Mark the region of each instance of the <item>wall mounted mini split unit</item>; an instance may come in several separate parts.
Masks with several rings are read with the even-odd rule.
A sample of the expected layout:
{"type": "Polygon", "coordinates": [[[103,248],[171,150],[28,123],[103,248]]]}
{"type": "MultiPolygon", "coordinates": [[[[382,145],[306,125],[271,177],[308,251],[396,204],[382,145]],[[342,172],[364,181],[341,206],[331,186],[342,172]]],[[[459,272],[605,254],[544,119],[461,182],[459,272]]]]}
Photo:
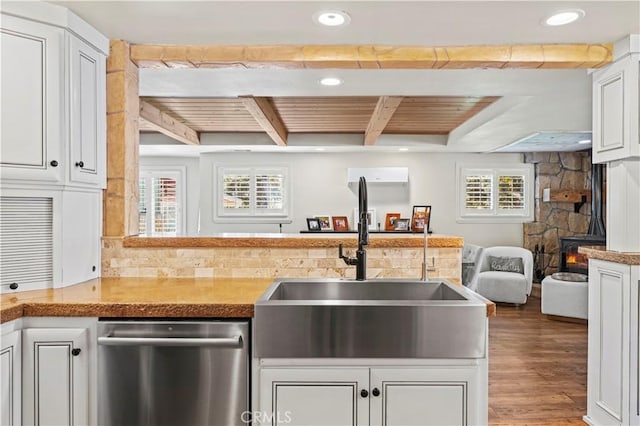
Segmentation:
{"type": "Polygon", "coordinates": [[[406,184],[409,180],[409,174],[408,167],[377,167],[373,168],[347,168],[347,184],[354,184],[358,183],[361,176],[365,177],[367,183],[395,183],[406,184]]]}

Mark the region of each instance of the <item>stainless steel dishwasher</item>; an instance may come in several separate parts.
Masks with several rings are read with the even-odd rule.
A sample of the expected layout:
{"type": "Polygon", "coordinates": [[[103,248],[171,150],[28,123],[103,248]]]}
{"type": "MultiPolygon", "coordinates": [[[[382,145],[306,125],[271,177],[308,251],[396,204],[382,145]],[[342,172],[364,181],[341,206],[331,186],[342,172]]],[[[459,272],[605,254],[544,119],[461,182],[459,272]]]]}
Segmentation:
{"type": "Polygon", "coordinates": [[[99,424],[106,426],[142,425],[157,426],[194,425],[221,426],[244,425],[249,416],[249,324],[245,321],[101,321],[98,326],[98,410],[99,424]]]}

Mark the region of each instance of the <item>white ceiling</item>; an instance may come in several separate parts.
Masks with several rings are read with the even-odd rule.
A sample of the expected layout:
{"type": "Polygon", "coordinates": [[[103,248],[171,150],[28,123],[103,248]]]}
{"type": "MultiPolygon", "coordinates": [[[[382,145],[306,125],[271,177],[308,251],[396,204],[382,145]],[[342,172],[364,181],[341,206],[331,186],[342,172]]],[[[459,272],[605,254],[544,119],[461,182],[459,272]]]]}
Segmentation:
{"type": "MultiPolygon", "coordinates": [[[[119,38],[135,43],[178,44],[362,44],[450,46],[458,45],[613,42],[627,35],[640,33],[640,5],[639,1],[373,1],[331,2],[299,1],[234,1],[110,1],[56,1],[72,10],[110,38],[119,38]],[[344,28],[325,28],[313,23],[311,17],[314,12],[326,9],[341,9],[351,14],[351,24],[344,28]],[[540,24],[541,20],[553,11],[579,7],[587,13],[581,21],[562,27],[548,27],[540,24]]],[[[493,151],[536,133],[588,132],[591,128],[591,78],[586,70],[333,70],[143,69],[140,73],[140,95],[145,96],[278,96],[439,95],[504,96],[500,100],[452,132],[446,144],[436,143],[424,136],[383,135],[379,140],[380,149],[407,145],[411,150],[480,152],[493,151]],[[336,88],[325,88],[317,84],[318,78],[331,74],[344,78],[344,85],[336,88]]],[[[328,136],[299,139],[290,138],[291,150],[313,150],[318,144],[328,149],[369,149],[340,141],[352,139],[328,136]]],[[[228,138],[233,147],[220,148],[226,143],[218,141],[201,150],[235,149],[263,144],[228,138]]],[[[546,148],[554,145],[544,144],[538,137],[536,144],[546,148]]],[[[170,146],[163,146],[159,151],[171,150],[170,146]]],[[[554,143],[569,139],[557,137],[554,143]]]]}
{"type": "Polygon", "coordinates": [[[228,1],[54,1],[71,9],[110,38],[121,38],[133,43],[182,44],[356,44],[461,45],[608,42],[639,31],[640,6],[638,1],[408,1],[248,1],[232,0],[228,1]],[[326,28],[312,23],[312,13],[325,9],[347,10],[351,17],[351,24],[344,28],[326,28]],[[557,10],[578,7],[587,13],[581,21],[564,27],[542,27],[539,22],[547,15],[557,10]]]}

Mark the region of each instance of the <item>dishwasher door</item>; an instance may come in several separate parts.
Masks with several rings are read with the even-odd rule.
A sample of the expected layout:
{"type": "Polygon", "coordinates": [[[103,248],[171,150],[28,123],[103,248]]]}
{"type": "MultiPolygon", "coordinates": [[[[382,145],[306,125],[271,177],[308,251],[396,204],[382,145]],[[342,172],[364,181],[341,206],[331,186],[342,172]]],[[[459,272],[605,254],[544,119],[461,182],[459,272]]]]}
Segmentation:
{"type": "Polygon", "coordinates": [[[249,322],[206,321],[200,322],[178,321],[100,321],[98,327],[98,410],[99,424],[104,426],[147,425],[159,426],[194,425],[221,426],[244,425],[249,412],[249,322]]]}

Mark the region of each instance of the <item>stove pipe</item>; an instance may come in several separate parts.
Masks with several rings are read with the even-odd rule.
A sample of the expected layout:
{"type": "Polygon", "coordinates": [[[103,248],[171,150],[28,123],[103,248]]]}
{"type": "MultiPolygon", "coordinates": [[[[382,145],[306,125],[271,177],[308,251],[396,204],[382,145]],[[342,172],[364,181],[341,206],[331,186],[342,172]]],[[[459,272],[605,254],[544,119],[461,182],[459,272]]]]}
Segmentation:
{"type": "Polygon", "coordinates": [[[591,183],[591,217],[587,236],[595,236],[606,237],[606,231],[602,215],[603,207],[602,191],[603,179],[603,164],[592,164],[591,183]]]}

